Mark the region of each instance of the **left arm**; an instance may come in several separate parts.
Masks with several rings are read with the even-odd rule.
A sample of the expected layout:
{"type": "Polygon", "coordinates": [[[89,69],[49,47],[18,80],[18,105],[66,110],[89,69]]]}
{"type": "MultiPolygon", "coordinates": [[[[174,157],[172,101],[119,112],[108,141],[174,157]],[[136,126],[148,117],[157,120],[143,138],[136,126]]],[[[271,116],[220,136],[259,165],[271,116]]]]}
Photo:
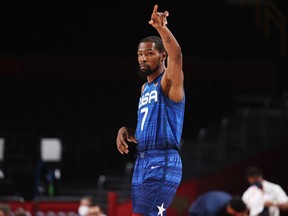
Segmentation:
{"type": "Polygon", "coordinates": [[[184,96],[184,91],[183,87],[184,75],[182,69],[183,65],[183,61],[181,48],[176,39],[172,33],[167,26],[167,18],[170,14],[166,11],[162,13],[158,12],[158,5],[155,5],[149,24],[153,26],[157,30],[159,34],[162,39],[163,43],[168,55],[167,62],[167,67],[163,76],[161,83],[164,93],[172,100],[178,102],[182,100],[184,96]]]}
{"type": "Polygon", "coordinates": [[[275,203],[279,208],[280,210],[287,211],[288,209],[288,197],[286,193],[280,185],[277,185],[279,186],[275,189],[276,193],[276,203],[275,203]]]}
{"type": "Polygon", "coordinates": [[[286,203],[275,204],[281,209],[279,210],[287,211],[288,209],[288,202],[284,202],[286,203]]]}
{"type": "Polygon", "coordinates": [[[280,203],[268,201],[266,202],[265,202],[264,206],[267,207],[275,206],[279,208],[279,209],[283,211],[287,211],[288,209],[288,202],[280,203]]]}
{"type": "Polygon", "coordinates": [[[286,193],[279,184],[274,189],[274,199],[273,201],[269,201],[265,202],[265,206],[267,207],[274,206],[278,207],[280,210],[284,211],[288,211],[288,198],[286,193]]]}

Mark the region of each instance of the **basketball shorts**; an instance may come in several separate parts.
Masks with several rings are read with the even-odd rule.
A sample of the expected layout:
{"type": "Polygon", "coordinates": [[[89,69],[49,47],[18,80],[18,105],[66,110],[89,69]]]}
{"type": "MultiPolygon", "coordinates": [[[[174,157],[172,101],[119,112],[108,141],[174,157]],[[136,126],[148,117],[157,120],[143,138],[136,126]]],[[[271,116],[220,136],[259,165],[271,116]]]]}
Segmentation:
{"type": "Polygon", "coordinates": [[[172,202],[182,178],[182,162],[178,151],[174,150],[149,150],[151,151],[140,152],[137,157],[134,168],[132,180],[132,203],[133,213],[142,214],[146,216],[165,216],[167,208],[169,207],[172,202]]]}

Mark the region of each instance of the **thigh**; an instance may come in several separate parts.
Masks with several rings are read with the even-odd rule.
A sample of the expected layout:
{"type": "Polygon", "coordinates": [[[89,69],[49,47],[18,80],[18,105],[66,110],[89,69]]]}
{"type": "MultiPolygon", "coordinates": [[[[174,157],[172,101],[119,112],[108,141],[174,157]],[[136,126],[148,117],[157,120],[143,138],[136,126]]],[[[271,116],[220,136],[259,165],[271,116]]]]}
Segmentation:
{"type": "Polygon", "coordinates": [[[132,183],[132,193],[133,213],[141,213],[145,215],[166,215],[166,210],[170,205],[176,193],[178,187],[180,183],[182,175],[182,163],[180,157],[176,155],[177,156],[167,156],[167,158],[161,157],[153,157],[146,161],[142,160],[135,164],[135,168],[132,183]]]}

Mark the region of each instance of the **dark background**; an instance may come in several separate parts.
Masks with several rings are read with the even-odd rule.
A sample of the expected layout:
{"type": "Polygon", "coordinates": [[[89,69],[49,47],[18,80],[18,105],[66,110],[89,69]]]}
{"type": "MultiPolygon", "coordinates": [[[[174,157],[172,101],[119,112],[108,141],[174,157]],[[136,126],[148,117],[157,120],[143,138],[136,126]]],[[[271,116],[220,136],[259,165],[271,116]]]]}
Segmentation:
{"type": "MultiPolygon", "coordinates": [[[[136,53],[139,40],[146,36],[158,33],[148,23],[154,4],[158,2],[160,11],[168,10],[170,14],[168,18],[168,25],[182,47],[184,59],[185,86],[187,99],[183,138],[194,138],[200,128],[218,121],[225,115],[232,113],[236,106],[235,99],[238,94],[269,94],[279,99],[287,88],[287,58],[279,55],[279,32],[272,26],[269,38],[264,37],[262,28],[255,25],[255,5],[246,3],[230,4],[223,0],[175,1],[68,1],[60,0],[56,1],[2,1],[0,6],[1,40],[0,59],[0,137],[5,137],[5,159],[3,165],[7,179],[11,180],[13,188],[27,199],[32,199],[35,182],[35,171],[40,159],[39,154],[40,139],[44,137],[59,137],[63,145],[63,158],[60,164],[62,175],[61,184],[78,187],[96,184],[98,177],[102,174],[124,176],[124,167],[127,162],[135,160],[133,154],[123,156],[118,153],[115,142],[118,129],[124,125],[135,127],[137,107],[141,84],[145,81],[139,78],[136,73],[137,65],[136,53]]],[[[287,1],[275,1],[286,17],[287,1]]]]}

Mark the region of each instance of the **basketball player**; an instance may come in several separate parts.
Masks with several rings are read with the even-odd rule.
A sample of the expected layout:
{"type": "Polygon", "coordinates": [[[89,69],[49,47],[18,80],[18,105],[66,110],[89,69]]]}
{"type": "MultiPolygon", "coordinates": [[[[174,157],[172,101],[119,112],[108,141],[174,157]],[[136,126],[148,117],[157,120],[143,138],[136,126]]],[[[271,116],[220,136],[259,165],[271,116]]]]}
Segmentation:
{"type": "Polygon", "coordinates": [[[168,12],[158,12],[158,5],[155,5],[149,23],[152,26],[156,29],[160,36],[149,36],[141,40],[138,46],[138,50],[139,74],[146,79],[141,89],[141,94],[138,107],[138,117],[136,130],[126,127],[122,127],[119,129],[116,141],[118,150],[122,154],[129,154],[128,144],[132,142],[136,143],[137,147],[137,158],[135,163],[132,181],[132,205],[133,211],[132,216],[166,216],[166,211],[174,197],[182,177],[182,163],[179,153],[183,125],[185,101],[184,88],[183,84],[184,78],[182,67],[183,62],[181,48],[172,33],[167,26],[167,22],[168,12]]]}

